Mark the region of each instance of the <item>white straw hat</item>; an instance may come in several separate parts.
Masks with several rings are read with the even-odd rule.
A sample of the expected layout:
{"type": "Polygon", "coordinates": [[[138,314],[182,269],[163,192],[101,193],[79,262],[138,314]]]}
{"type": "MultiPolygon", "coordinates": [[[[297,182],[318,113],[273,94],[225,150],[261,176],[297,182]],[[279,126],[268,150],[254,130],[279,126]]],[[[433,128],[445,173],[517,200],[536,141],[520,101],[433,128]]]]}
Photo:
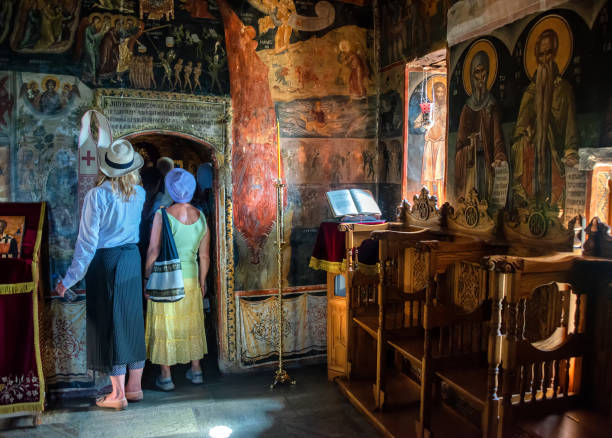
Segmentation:
{"type": "Polygon", "coordinates": [[[144,165],[144,161],[141,155],[134,151],[133,147],[130,142],[124,139],[118,139],[111,143],[109,147],[98,147],[99,161],[99,168],[102,173],[109,177],[119,177],[140,168],[144,165]]]}

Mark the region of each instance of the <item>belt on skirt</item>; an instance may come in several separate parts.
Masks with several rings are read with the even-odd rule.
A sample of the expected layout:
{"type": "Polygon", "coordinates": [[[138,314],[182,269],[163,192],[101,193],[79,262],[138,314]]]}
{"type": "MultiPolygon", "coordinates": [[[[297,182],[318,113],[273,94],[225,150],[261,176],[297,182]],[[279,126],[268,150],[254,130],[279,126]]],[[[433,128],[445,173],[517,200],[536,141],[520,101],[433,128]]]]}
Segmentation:
{"type": "Polygon", "coordinates": [[[119,246],[106,248],[99,248],[95,251],[105,252],[107,251],[126,250],[133,250],[133,249],[137,250],[138,248],[137,244],[135,243],[127,243],[129,244],[124,244],[119,246]]]}

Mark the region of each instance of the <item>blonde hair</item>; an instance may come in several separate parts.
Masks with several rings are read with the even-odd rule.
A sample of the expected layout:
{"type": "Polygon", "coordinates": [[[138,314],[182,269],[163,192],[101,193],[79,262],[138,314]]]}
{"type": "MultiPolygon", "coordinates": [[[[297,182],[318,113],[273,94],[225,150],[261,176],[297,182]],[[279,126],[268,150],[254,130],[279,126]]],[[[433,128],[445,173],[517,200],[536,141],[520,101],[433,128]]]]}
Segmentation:
{"type": "Polygon", "coordinates": [[[135,186],[141,184],[141,180],[138,168],[137,169],[118,177],[109,177],[101,173],[98,174],[98,179],[95,187],[101,186],[104,182],[109,181],[112,187],[112,191],[119,194],[124,201],[128,201],[131,197],[136,194],[135,186]]]}

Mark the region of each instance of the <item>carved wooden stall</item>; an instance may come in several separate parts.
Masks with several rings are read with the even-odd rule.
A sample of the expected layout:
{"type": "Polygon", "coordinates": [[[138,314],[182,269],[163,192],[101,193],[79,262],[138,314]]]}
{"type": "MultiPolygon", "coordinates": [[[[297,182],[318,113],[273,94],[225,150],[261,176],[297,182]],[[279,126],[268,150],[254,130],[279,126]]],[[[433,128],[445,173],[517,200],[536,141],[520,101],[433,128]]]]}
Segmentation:
{"type": "MultiPolygon", "coordinates": [[[[400,207],[397,222],[371,224],[365,223],[340,223],[334,226],[343,236],[343,256],[334,258],[342,260],[332,262],[319,260],[313,256],[310,263],[310,268],[327,270],[328,323],[327,328],[328,354],[328,378],[331,380],[337,377],[349,378],[351,362],[348,353],[349,338],[354,334],[351,321],[355,310],[360,314],[370,315],[370,309],[364,310],[369,304],[376,305],[378,282],[378,274],[375,263],[369,260],[365,264],[361,261],[359,251],[365,241],[370,239],[370,233],[389,229],[402,230],[411,233],[423,233],[426,227],[440,229],[440,218],[434,197],[430,197],[425,188],[420,197],[414,196],[414,209],[406,201],[400,207]],[[428,202],[417,202],[421,199],[428,202]]],[[[378,245],[375,241],[376,246],[369,245],[378,253],[378,245]]]]}
{"type": "MultiPolygon", "coordinates": [[[[571,221],[566,228],[552,209],[533,205],[500,215],[500,238],[495,238],[496,227],[485,202],[474,192],[459,202],[456,209],[445,205],[442,214],[433,209],[443,226],[408,231],[391,228],[371,233],[380,244],[378,285],[373,278],[355,275],[349,303],[351,313],[348,348],[348,377],[336,380],[342,391],[387,436],[470,436],[501,437],[517,426],[517,418],[539,417],[571,408],[588,399],[602,411],[610,410],[610,393],[598,397],[590,390],[594,379],[581,373],[594,359],[609,361],[610,335],[594,335],[593,324],[605,325],[606,307],[591,318],[593,295],[601,293],[594,286],[578,281],[586,263],[612,263],[601,258],[585,258],[574,248],[581,235],[581,218],[571,221]],[[589,347],[595,338],[597,347],[593,352],[589,347]]],[[[402,218],[406,224],[419,212],[419,197],[413,206],[403,206],[402,218]]],[[[602,231],[593,225],[590,233],[599,235],[589,243],[601,253],[611,250],[600,245],[602,231]]],[[[598,375],[603,382],[609,381],[602,367],[598,375]]],[[[597,287],[610,289],[610,283],[599,282],[597,287]]]]}
{"type": "Polygon", "coordinates": [[[492,331],[497,332],[501,355],[492,354],[490,368],[492,375],[497,375],[501,364],[503,368],[503,375],[501,379],[490,381],[487,390],[491,402],[499,402],[499,420],[496,428],[494,414],[490,418],[487,436],[496,436],[496,431],[507,429],[519,419],[539,417],[575,406],[582,396],[582,376],[583,362],[588,352],[588,342],[585,330],[586,291],[571,285],[578,256],[571,253],[559,253],[547,256],[535,257],[500,256],[490,258],[488,262],[496,277],[496,290],[492,331]]]}
{"type": "MultiPolygon", "coordinates": [[[[379,283],[375,293],[373,284],[361,290],[363,295],[354,294],[350,302],[353,315],[353,335],[349,344],[350,371],[349,378],[337,381],[349,398],[385,432],[393,436],[401,436],[402,430],[414,430],[414,423],[422,424],[422,416],[428,417],[431,403],[421,401],[429,398],[430,368],[425,359],[427,346],[425,325],[427,300],[434,302],[448,302],[450,297],[442,295],[441,281],[446,281],[446,269],[458,261],[476,262],[485,255],[500,252],[499,246],[485,242],[484,237],[492,238],[492,221],[486,212],[486,207],[479,209],[478,198],[464,200],[457,210],[450,212],[443,220],[456,222],[455,229],[460,229],[463,223],[469,222],[474,235],[455,233],[448,227],[440,227],[442,216],[435,206],[435,200],[424,191],[419,197],[415,197],[413,206],[403,205],[400,217],[407,223],[430,227],[412,231],[391,229],[372,233],[372,237],[380,242],[379,283]],[[476,214],[475,218],[465,218],[466,212],[476,214]],[[397,417],[398,410],[403,413],[397,417]]],[[[476,286],[479,301],[486,288],[484,282],[476,286]]]]}
{"type": "Polygon", "coordinates": [[[328,379],[332,379],[338,376],[347,376],[349,372],[348,349],[350,332],[349,323],[351,317],[348,303],[353,293],[353,288],[365,288],[372,281],[376,282],[375,272],[369,272],[366,266],[360,266],[357,248],[369,237],[372,231],[385,229],[389,227],[387,223],[374,225],[351,223],[341,223],[336,226],[340,232],[344,234],[346,257],[336,269],[327,268],[327,343],[328,379]]]}
{"type": "MultiPolygon", "coordinates": [[[[431,356],[432,363],[430,372],[435,374],[436,402],[440,402],[439,391],[444,385],[452,395],[444,401],[455,399],[456,409],[452,409],[446,402],[441,404],[462,416],[469,418],[483,436],[496,436],[499,406],[496,390],[500,364],[499,352],[505,339],[507,327],[516,327],[518,323],[516,314],[506,311],[509,301],[514,299],[518,302],[524,297],[512,296],[506,284],[500,289],[500,279],[493,260],[513,260],[520,265],[528,259],[518,254],[530,256],[530,270],[516,280],[523,289],[523,295],[527,295],[538,287],[554,282],[567,282],[572,267],[571,263],[577,256],[572,253],[573,232],[563,227],[556,216],[544,214],[541,210],[525,209],[504,217],[503,231],[508,243],[512,242],[501,255],[484,258],[477,264],[470,266],[463,262],[456,263],[450,273],[448,287],[451,299],[450,310],[448,305],[435,303],[428,309],[427,334],[434,338],[431,356]],[[477,296],[473,292],[476,284],[486,288],[486,293],[477,296]],[[502,299],[506,306],[503,313],[499,314],[502,299]]],[[[547,329],[559,327],[560,322],[557,314],[533,313],[531,319],[541,324],[540,318],[549,318],[545,321],[547,329]]],[[[429,431],[428,400],[424,398],[423,432],[429,431]]],[[[509,359],[517,359],[510,353],[504,361],[506,368],[510,364],[509,359]]],[[[567,309],[563,315],[567,318],[567,309]]]]}

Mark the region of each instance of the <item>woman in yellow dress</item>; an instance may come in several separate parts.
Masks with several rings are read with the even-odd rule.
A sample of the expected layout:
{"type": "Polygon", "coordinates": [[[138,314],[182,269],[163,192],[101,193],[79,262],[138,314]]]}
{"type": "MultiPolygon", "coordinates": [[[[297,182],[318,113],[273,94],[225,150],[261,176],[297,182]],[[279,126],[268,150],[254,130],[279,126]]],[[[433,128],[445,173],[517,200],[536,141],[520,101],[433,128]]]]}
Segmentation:
{"type": "MultiPolygon", "coordinates": [[[[196,187],[195,178],[189,172],[176,167],[166,175],[165,182],[168,193],[175,203],[166,209],[170,225],[180,260],[186,297],[176,302],[148,302],[145,337],[147,349],[147,357],[152,363],[161,365],[161,373],[156,379],[156,387],[168,391],[174,389],[170,367],[178,363],[192,363],[185,377],[195,384],[203,383],[203,377],[200,361],[207,352],[204,323],[203,298],[206,293],[206,277],[210,263],[209,251],[210,235],[205,217],[201,212],[190,204],[196,187]]],[[[154,218],[145,267],[145,284],[151,272],[160,250],[162,222],[161,214],[158,210],[154,218]]]]}

